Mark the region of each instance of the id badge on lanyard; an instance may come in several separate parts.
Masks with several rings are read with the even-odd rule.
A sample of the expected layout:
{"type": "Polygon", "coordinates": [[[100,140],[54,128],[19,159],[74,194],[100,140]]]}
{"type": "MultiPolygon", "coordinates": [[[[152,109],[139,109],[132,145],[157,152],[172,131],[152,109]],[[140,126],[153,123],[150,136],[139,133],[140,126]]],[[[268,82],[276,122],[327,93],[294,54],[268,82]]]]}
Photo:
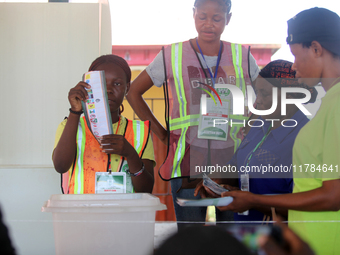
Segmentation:
{"type": "Polygon", "coordinates": [[[96,172],[95,177],[95,193],[126,193],[126,173],[124,172],[96,172]]]}
{"type": "MultiPolygon", "coordinates": [[[[244,191],[248,191],[250,190],[249,183],[249,174],[247,173],[243,174],[241,174],[240,178],[241,186],[241,190],[244,191]]],[[[249,215],[249,211],[248,210],[241,213],[238,213],[238,215],[245,215],[245,216],[249,215]]]]}
{"type": "Polygon", "coordinates": [[[203,139],[211,139],[216,140],[227,141],[228,134],[229,110],[230,102],[226,100],[222,100],[222,104],[214,99],[208,98],[206,94],[202,94],[201,99],[201,107],[199,123],[198,128],[198,138],[203,139]]]}
{"type": "MultiPolygon", "coordinates": [[[[227,100],[224,100],[223,95],[220,91],[214,89],[216,83],[219,66],[222,55],[223,44],[224,43],[220,42],[220,48],[218,54],[214,75],[211,69],[208,65],[205,58],[197,38],[196,39],[196,43],[199,50],[202,58],[211,78],[212,86],[202,83],[202,90],[206,92],[207,94],[202,94],[201,99],[200,110],[200,114],[197,137],[201,139],[211,139],[216,140],[227,141],[228,133],[229,112],[230,104],[227,100]],[[208,94],[210,97],[207,97],[208,94]]],[[[209,77],[202,67],[206,77],[207,78],[209,77]]]]}
{"type": "MultiPolygon", "coordinates": [[[[253,155],[256,151],[259,147],[260,148],[270,133],[272,127],[270,124],[267,131],[259,143],[258,143],[250,154],[250,155],[247,160],[246,166],[248,167],[253,155]]],[[[241,190],[244,191],[250,191],[249,174],[247,173],[243,174],[242,173],[240,177],[241,185],[241,190]]],[[[239,215],[249,215],[249,211],[244,211],[246,212],[239,213],[239,215]]]]}

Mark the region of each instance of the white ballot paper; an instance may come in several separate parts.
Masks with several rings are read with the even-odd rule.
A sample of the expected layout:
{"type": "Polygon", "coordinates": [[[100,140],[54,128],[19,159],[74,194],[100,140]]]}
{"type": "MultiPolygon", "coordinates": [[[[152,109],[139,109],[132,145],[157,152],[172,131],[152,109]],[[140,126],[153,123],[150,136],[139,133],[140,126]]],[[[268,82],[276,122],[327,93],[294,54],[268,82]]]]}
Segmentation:
{"type": "Polygon", "coordinates": [[[181,206],[193,206],[191,207],[200,206],[212,206],[210,205],[217,206],[226,206],[230,204],[233,200],[233,198],[231,197],[221,197],[219,198],[213,198],[195,199],[185,199],[177,198],[177,200],[176,202],[181,206]]]}
{"type": "Polygon", "coordinates": [[[107,97],[107,93],[105,75],[104,71],[93,71],[83,74],[83,81],[91,85],[91,89],[86,89],[89,97],[86,102],[82,102],[83,109],[88,126],[92,132],[95,137],[99,137],[103,135],[109,134],[113,134],[112,125],[112,120],[107,97]]]}

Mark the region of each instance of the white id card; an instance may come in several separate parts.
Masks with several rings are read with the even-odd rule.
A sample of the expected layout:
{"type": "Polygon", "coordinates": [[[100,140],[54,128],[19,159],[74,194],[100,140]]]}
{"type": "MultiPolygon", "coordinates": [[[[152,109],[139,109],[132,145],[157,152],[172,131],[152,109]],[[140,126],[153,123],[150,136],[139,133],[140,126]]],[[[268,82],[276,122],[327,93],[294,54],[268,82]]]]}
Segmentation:
{"type": "Polygon", "coordinates": [[[210,139],[217,140],[226,141],[228,136],[229,104],[226,100],[222,101],[222,106],[219,101],[215,101],[211,98],[207,98],[204,93],[201,98],[201,111],[198,128],[198,138],[203,139],[210,139]]]}
{"type": "Polygon", "coordinates": [[[126,173],[124,172],[110,172],[112,173],[106,172],[96,172],[95,181],[95,193],[126,193],[126,173]]]}
{"type": "MultiPolygon", "coordinates": [[[[242,174],[240,179],[241,185],[241,190],[244,191],[249,191],[249,174],[242,174]]],[[[241,213],[238,213],[238,215],[249,215],[249,211],[245,211],[241,213]]]]}

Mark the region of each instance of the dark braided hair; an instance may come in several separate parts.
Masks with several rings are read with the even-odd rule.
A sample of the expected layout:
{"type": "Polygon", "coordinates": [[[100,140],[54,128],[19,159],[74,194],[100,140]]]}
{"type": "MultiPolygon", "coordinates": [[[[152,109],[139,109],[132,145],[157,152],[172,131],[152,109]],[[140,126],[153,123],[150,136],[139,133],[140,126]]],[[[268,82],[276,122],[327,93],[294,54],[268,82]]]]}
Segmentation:
{"type": "MultiPolygon", "coordinates": [[[[231,7],[231,0],[217,0],[223,2],[223,4],[225,4],[227,8],[227,13],[230,13],[231,7]]],[[[194,7],[197,7],[198,3],[202,1],[202,0],[195,0],[194,7]]],[[[206,0],[203,0],[204,1],[206,0]]]]}
{"type": "Polygon", "coordinates": [[[126,75],[127,79],[127,83],[129,83],[131,80],[131,70],[127,62],[121,57],[116,55],[110,54],[106,55],[103,55],[94,60],[89,68],[89,72],[90,71],[96,70],[99,65],[106,63],[112,63],[122,68],[126,75]]]}

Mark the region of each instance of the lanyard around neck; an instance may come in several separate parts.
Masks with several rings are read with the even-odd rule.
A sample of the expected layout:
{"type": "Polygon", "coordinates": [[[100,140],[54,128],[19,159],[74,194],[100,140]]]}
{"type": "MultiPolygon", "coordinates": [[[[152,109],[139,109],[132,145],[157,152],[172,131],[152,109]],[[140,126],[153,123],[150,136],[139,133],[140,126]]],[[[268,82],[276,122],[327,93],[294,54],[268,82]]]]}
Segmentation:
{"type": "Polygon", "coordinates": [[[215,81],[217,76],[218,68],[220,63],[222,50],[223,43],[221,41],[220,43],[220,47],[218,55],[217,64],[216,62],[216,67],[214,75],[212,74],[211,70],[206,61],[202,51],[199,45],[198,40],[196,37],[196,43],[202,57],[209,72],[210,76],[212,79],[213,87],[215,87],[215,81]]]}
{"type": "Polygon", "coordinates": [[[121,120],[121,116],[119,116],[119,120],[118,123],[115,134],[118,134],[118,130],[120,125],[121,120]]]}
{"type": "Polygon", "coordinates": [[[247,160],[246,166],[248,166],[250,162],[252,157],[255,152],[263,143],[269,134],[272,127],[271,125],[270,125],[266,133],[262,139],[256,146],[251,153],[247,160]]]}
{"type": "MultiPolygon", "coordinates": [[[[109,154],[107,154],[108,156],[107,171],[111,174],[112,171],[111,166],[111,155],[109,154]]],[[[118,132],[121,120],[121,116],[119,116],[119,119],[115,134],[118,134],[118,132]]]]}

